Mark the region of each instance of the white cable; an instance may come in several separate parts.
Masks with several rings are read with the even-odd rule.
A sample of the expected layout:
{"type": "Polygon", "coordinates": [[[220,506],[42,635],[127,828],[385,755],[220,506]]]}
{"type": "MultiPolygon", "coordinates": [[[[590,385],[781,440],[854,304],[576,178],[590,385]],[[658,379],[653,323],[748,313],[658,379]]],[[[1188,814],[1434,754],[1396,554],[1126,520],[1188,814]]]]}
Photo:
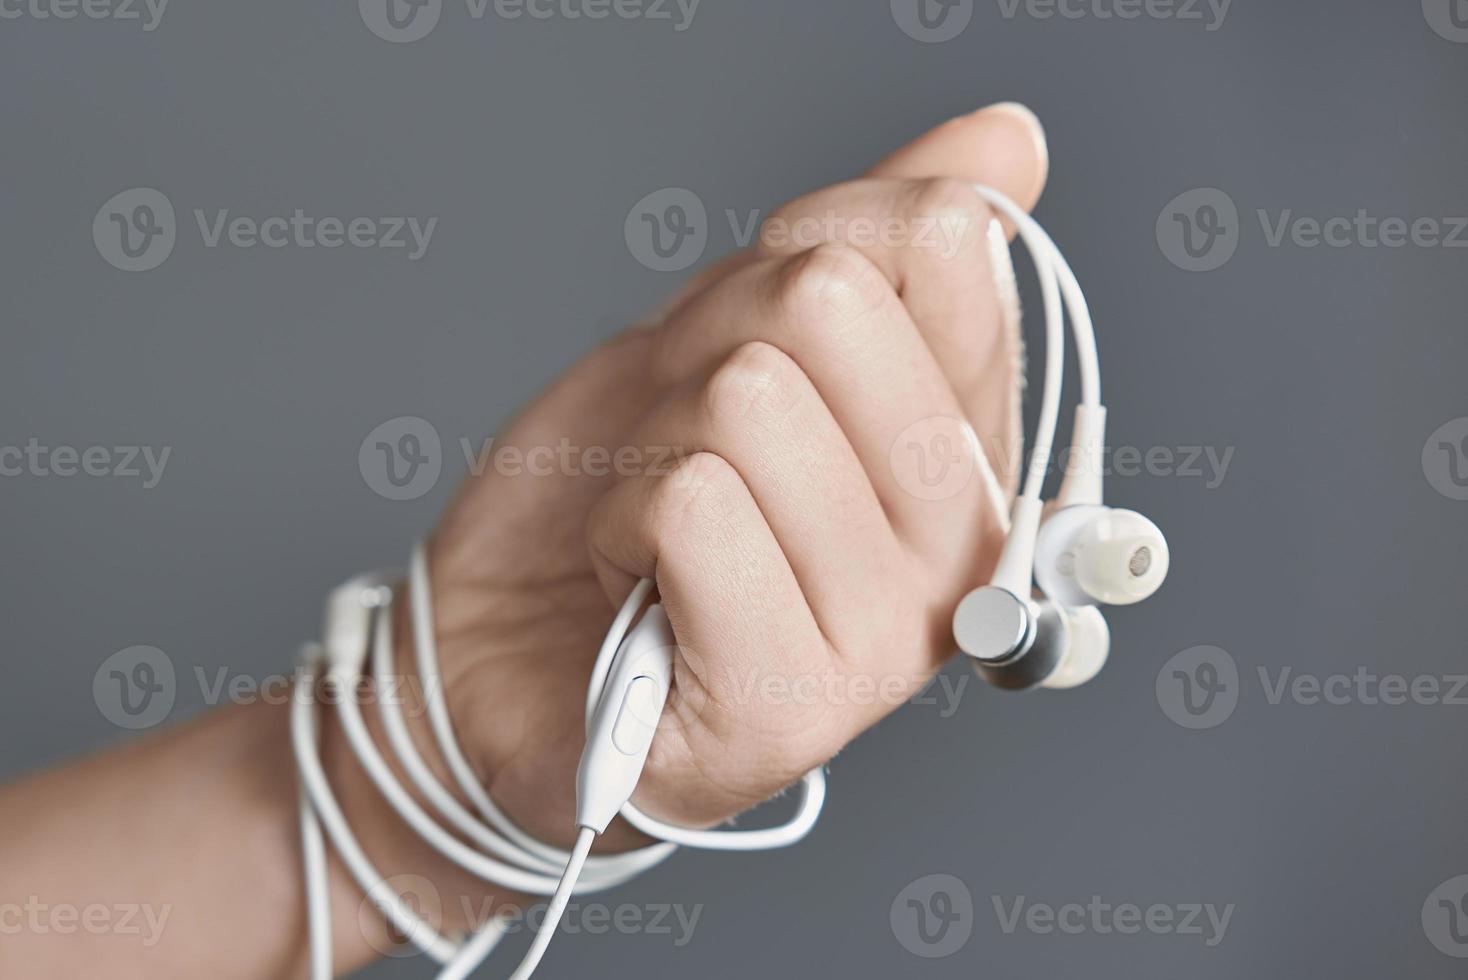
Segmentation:
{"type": "MultiPolygon", "coordinates": [[[[325,902],[325,861],[316,859],[309,842],[323,827],[361,888],[399,931],[445,967],[439,980],[458,980],[471,974],[502,938],[504,923],[498,916],[462,943],[445,936],[406,905],[366,857],[337,804],[319,760],[314,691],[323,658],[328,665],[327,684],[343,734],[356,759],[387,803],[426,843],[465,870],[485,880],[527,894],[552,895],[551,909],[515,978],[529,977],[551,940],[570,894],[620,885],[665,859],[679,845],[748,850],[788,845],[806,835],[817,820],[825,795],[824,774],[818,770],[804,778],[800,810],[788,824],[768,830],[721,832],[677,828],[651,819],[628,805],[624,810],[631,822],[653,836],[667,836],[665,842],[628,853],[589,858],[594,832],[580,827],[576,847],[566,853],[529,836],[492,803],[474,774],[449,724],[432,628],[431,588],[422,544],[415,548],[410,575],[418,664],[431,725],[456,781],[488,822],[480,822],[438,781],[418,751],[402,716],[401,697],[393,696],[392,618],[396,594],[379,583],[360,585],[359,613],[370,617],[370,624],[346,629],[342,635],[365,638],[368,650],[314,650],[299,674],[292,713],[293,740],[303,792],[301,816],[312,942],[312,978],[322,980],[330,976],[329,909],[325,902]],[[370,658],[385,736],[409,781],[429,803],[478,848],[470,846],[439,825],[398,780],[368,730],[354,691],[365,660],[370,658]]],[[[588,702],[594,707],[620,643],[653,589],[652,582],[642,581],[617,613],[594,667],[588,702]]]]}
{"type": "MultiPolygon", "coordinates": [[[[799,801],[796,814],[785,823],[776,827],[744,831],[721,831],[684,828],[655,819],[628,802],[621,807],[620,813],[632,826],[650,836],[684,846],[710,850],[742,851],[775,849],[792,845],[803,839],[817,822],[825,800],[826,786],[824,769],[817,767],[804,775],[799,784],[799,801]]],[[[635,617],[647,600],[655,586],[651,579],[641,579],[630,593],[602,642],[588,687],[586,702],[586,714],[588,725],[600,700],[614,659],[635,617]]]]}
{"type": "MultiPolygon", "coordinates": [[[[397,592],[378,578],[350,584],[332,595],[331,615],[363,616],[337,631],[328,623],[327,649],[309,648],[297,676],[291,713],[292,743],[299,772],[301,837],[306,880],[312,980],[328,980],[331,974],[330,909],[323,830],[360,887],[395,928],[444,968],[439,980],[465,980],[495,948],[506,930],[499,915],[465,940],[446,936],[414,912],[367,858],[339,807],[320,761],[315,702],[321,667],[327,665],[326,684],[349,747],[383,798],[420,838],[461,868],[489,882],[527,894],[551,896],[546,918],[511,980],[527,980],[539,965],[573,893],[616,887],[667,858],[678,845],[725,850],[756,850],[787,846],[807,835],[819,817],[827,793],[824,771],[818,767],[802,777],[797,813],[782,826],[748,831],[700,830],[667,825],[625,802],[619,812],[634,827],[663,842],[624,854],[589,857],[596,831],[583,825],[570,852],[539,841],[519,827],[495,804],[463,752],[453,730],[438,663],[428,567],[422,544],[412,554],[409,588],[416,659],[431,732],[457,788],[478,814],[471,813],[437,778],[420,755],[402,716],[400,699],[387,696],[393,682],[392,618],[397,592]],[[410,784],[469,844],[437,822],[401,783],[375,744],[355,699],[358,680],[369,654],[385,737],[410,784]]],[[[994,189],[976,185],[976,191],[1013,221],[1033,258],[1045,305],[1047,358],[1039,421],[1022,497],[1037,502],[1056,435],[1063,367],[1064,319],[1068,309],[1077,340],[1083,405],[1100,407],[1099,368],[1090,316],[1076,279],[1053,241],[1030,216],[994,189]]],[[[618,654],[655,586],[646,578],[637,584],[614,618],[595,661],[585,700],[589,729],[618,654]]]]}
{"type": "Polygon", "coordinates": [[[1046,329],[1046,357],[1040,412],[1021,496],[1038,505],[1054,446],[1063,384],[1065,314],[1069,313],[1076,342],[1082,391],[1081,404],[1100,408],[1100,374],[1093,325],[1083,293],[1068,263],[1049,235],[1031,216],[999,191],[981,184],[974,184],[975,191],[1012,221],[1030,255],[1041,287],[1046,329]]]}
{"type": "Polygon", "coordinates": [[[1040,410],[1021,497],[1038,504],[1042,491],[1057,430],[1063,377],[1064,315],[1057,278],[1052,263],[1053,248],[1026,213],[1003,195],[991,188],[976,183],[975,190],[1014,222],[1022,240],[1030,252],[1041,288],[1046,330],[1046,358],[1040,410]]]}
{"type": "MultiPolygon", "coordinates": [[[[424,544],[420,542],[413,550],[410,566],[410,596],[416,660],[430,723],[435,739],[459,787],[491,825],[520,850],[526,864],[539,857],[543,871],[558,871],[569,860],[570,854],[540,842],[515,825],[493,802],[464,756],[453,733],[437,657],[431,603],[431,587],[424,544]]],[[[671,855],[676,847],[670,844],[658,844],[640,850],[607,857],[592,857],[587,862],[588,879],[598,881],[603,874],[625,878],[651,868],[671,855]]],[[[411,777],[417,781],[422,777],[437,787],[436,781],[421,762],[409,739],[401,739],[408,752],[398,751],[411,777]]],[[[431,799],[435,795],[420,782],[420,787],[431,799]]]]}
{"type": "MultiPolygon", "coordinates": [[[[430,957],[441,963],[448,963],[458,951],[457,945],[421,919],[397,894],[381,887],[385,879],[368,858],[353,834],[333,794],[318,757],[319,747],[314,709],[319,662],[308,657],[299,670],[292,700],[292,743],[301,782],[307,791],[301,802],[303,823],[314,823],[324,829],[355,880],[393,926],[406,935],[430,957]]],[[[327,886],[324,863],[313,867],[309,862],[305,870],[317,880],[314,885],[308,883],[308,894],[313,887],[323,894],[327,886]]],[[[313,938],[330,926],[312,926],[310,931],[313,938]]],[[[314,975],[313,980],[331,980],[329,963],[327,973],[314,975]]]]}
{"type": "Polygon", "coordinates": [[[310,960],[309,970],[312,977],[329,977],[331,973],[332,954],[328,864],[322,832],[313,808],[306,804],[307,789],[302,779],[298,779],[299,819],[302,843],[302,855],[305,871],[310,960]]]}
{"type": "Polygon", "coordinates": [[[552,897],[543,922],[520,966],[512,976],[510,980],[528,980],[540,962],[564,914],[568,902],[596,835],[592,829],[583,827],[579,831],[578,836],[561,883],[552,897]]]}
{"type": "Polygon", "coordinates": [[[1093,323],[1083,291],[1068,262],[1049,234],[1034,218],[999,191],[981,184],[975,184],[973,189],[1015,223],[1041,279],[1056,278],[1072,323],[1079,368],[1082,404],[1097,406],[1101,404],[1100,370],[1093,323]]]}

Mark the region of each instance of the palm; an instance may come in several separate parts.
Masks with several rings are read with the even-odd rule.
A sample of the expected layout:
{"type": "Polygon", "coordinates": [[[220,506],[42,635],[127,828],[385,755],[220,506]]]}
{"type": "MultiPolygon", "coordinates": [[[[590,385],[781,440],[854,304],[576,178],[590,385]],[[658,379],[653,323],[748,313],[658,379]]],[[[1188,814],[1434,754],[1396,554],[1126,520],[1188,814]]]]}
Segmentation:
{"type": "MultiPolygon", "coordinates": [[[[567,829],[555,826],[535,827],[539,813],[517,813],[515,801],[522,798],[544,809],[547,783],[564,786],[569,800],[571,777],[580,749],[585,690],[595,653],[615,610],[593,568],[585,541],[585,519],[616,476],[589,474],[583,465],[562,469],[544,476],[498,469],[493,465],[466,483],[435,534],[431,557],[445,683],[472,759],[492,781],[492,792],[517,818],[554,839],[567,829]],[[537,732],[535,751],[521,751],[521,732],[537,732]],[[548,764],[563,778],[545,779],[548,764]]],[[[647,333],[633,330],[582,360],[515,419],[494,447],[515,447],[525,453],[535,447],[602,447],[615,455],[656,396],[642,377],[647,333]]]]}

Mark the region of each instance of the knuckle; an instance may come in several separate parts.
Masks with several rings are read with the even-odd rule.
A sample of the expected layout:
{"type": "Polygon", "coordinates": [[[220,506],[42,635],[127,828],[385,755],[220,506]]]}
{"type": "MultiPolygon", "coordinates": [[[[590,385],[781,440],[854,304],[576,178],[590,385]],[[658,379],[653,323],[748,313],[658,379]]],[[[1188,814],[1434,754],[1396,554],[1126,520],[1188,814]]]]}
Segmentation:
{"type": "Polygon", "coordinates": [[[986,221],[993,213],[974,187],[962,180],[953,178],[941,177],[913,181],[909,190],[911,213],[916,215],[939,216],[952,216],[977,221],[986,221]]]}
{"type": "Polygon", "coordinates": [[[986,247],[988,227],[994,218],[992,209],[969,183],[953,178],[933,178],[913,182],[910,192],[910,218],[916,223],[909,236],[915,242],[921,237],[933,237],[935,245],[946,242],[956,242],[965,250],[986,247]],[[921,225],[929,225],[937,234],[930,236],[921,225]]]}
{"type": "Polygon", "coordinates": [[[808,385],[800,368],[787,354],[768,342],[750,341],[741,345],[713,372],[703,391],[704,411],[715,422],[728,421],[737,423],[760,417],[777,416],[786,412],[802,397],[804,387],[808,385]]]}
{"type": "Polygon", "coordinates": [[[843,245],[824,244],[809,250],[793,260],[784,271],[777,286],[776,302],[785,316],[802,325],[840,324],[858,320],[887,303],[895,294],[885,275],[868,259],[857,250],[843,245]]]}
{"type": "Polygon", "coordinates": [[[774,210],[761,223],[758,243],[761,250],[767,254],[787,254],[811,247],[815,242],[803,240],[809,235],[817,233],[820,223],[817,217],[819,203],[823,200],[830,200],[833,191],[838,191],[841,185],[837,187],[804,195],[785,203],[774,210]]]}
{"type": "Polygon", "coordinates": [[[705,528],[724,522],[744,491],[741,477],[725,459],[711,452],[698,452],[685,457],[673,466],[668,476],[658,481],[653,493],[649,513],[650,529],[654,538],[665,543],[675,542],[703,533],[705,528]]]}

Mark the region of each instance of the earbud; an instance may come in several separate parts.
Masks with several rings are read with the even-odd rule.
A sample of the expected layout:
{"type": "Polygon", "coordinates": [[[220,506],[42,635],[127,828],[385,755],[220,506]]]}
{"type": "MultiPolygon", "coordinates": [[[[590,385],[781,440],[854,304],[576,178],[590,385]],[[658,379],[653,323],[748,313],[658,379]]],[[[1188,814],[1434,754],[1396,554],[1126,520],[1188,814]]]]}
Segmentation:
{"type": "Polygon", "coordinates": [[[1096,677],[1105,665],[1109,656],[1110,638],[1109,629],[1100,611],[1091,605],[1073,609],[1062,609],[1069,636],[1066,650],[1056,668],[1041,684],[1044,688],[1058,690],[1074,688],[1083,685],[1096,677]]]}
{"type": "Polygon", "coordinates": [[[1003,587],[987,586],[971,592],[960,604],[954,618],[954,633],[960,648],[974,660],[974,668],[986,681],[1003,690],[1028,690],[1036,687],[1067,689],[1084,685],[1098,674],[1108,660],[1110,637],[1103,615],[1093,606],[1069,609],[1049,600],[1023,602],[1003,587]]]}
{"type": "Polygon", "coordinates": [[[1006,690],[1023,690],[1039,686],[1059,669],[1067,645],[1068,629],[1063,614],[1053,603],[1024,601],[1003,586],[991,585],[973,591],[961,602],[954,616],[954,635],[961,649],[973,658],[976,671],[991,684],[1006,690]]]}
{"type": "Polygon", "coordinates": [[[1101,398],[1100,370],[1094,327],[1082,290],[1058,247],[1028,215],[995,192],[980,186],[977,191],[1014,222],[1035,263],[1045,314],[1045,368],[1035,434],[1021,491],[1013,506],[1008,534],[989,584],[970,593],[955,610],[954,638],[983,678],[1003,689],[1070,688],[1092,679],[1104,665],[1109,655],[1109,630],[1096,604],[1132,604],[1153,595],[1167,576],[1171,553],[1158,526],[1138,513],[1103,506],[1102,481],[1107,413],[1101,398]],[[1041,498],[1055,441],[1063,380],[1064,318],[1068,311],[1075,338],[1081,394],[1070,439],[1075,466],[1068,470],[1057,495],[1058,510],[1046,517],[1041,498]]]}
{"type": "Polygon", "coordinates": [[[1041,524],[1036,542],[1035,579],[1041,590],[1052,599],[1072,608],[1096,604],[1129,605],[1150,597],[1161,587],[1170,566],[1170,554],[1165,537],[1154,523],[1137,512],[1096,505],[1075,505],[1059,509],[1041,524]]]}
{"type": "Polygon", "coordinates": [[[960,648],[974,659],[977,673],[1002,690],[1024,690],[1039,686],[1061,690],[1082,685],[1096,676],[1109,658],[1109,629],[1095,604],[1128,605],[1155,594],[1167,575],[1171,556],[1165,538],[1154,523],[1136,512],[1091,504],[1064,506],[1039,523],[1032,550],[1024,544],[1036,520],[1036,507],[1028,501],[1018,502],[1014,527],[992,584],[971,592],[960,604],[954,615],[954,635],[960,648]],[[1018,593],[1029,590],[1031,573],[1044,598],[1021,600],[1018,593]]]}

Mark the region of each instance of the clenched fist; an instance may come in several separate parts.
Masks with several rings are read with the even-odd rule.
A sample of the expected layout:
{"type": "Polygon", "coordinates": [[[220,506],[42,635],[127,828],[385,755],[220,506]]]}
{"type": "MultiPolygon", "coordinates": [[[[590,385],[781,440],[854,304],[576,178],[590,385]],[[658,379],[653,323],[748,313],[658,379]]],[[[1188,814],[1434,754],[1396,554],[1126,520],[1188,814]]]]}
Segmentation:
{"type": "MultiPolygon", "coordinates": [[[[970,185],[982,181],[1030,208],[1042,190],[1048,165],[1043,132],[1027,109],[1002,104],[949,122],[894,154],[861,178],[796,199],[767,218],[757,245],[696,276],[660,313],[586,357],[522,412],[494,444],[527,466],[490,465],[469,480],[431,538],[430,561],[444,687],[460,742],[497,803],[536,836],[565,845],[573,838],[574,772],[584,740],[584,697],[595,653],[615,611],[640,577],[654,578],[679,646],[669,703],[633,802],[654,816],[680,825],[711,826],[768,799],[910,697],[953,652],[950,619],[960,597],[987,577],[1003,541],[1003,508],[1015,487],[1022,350],[1006,231],[970,185]],[[576,467],[546,464],[567,445],[579,449],[576,467]]],[[[372,816],[392,840],[392,819],[360,784],[348,811],[372,816]]],[[[442,867],[421,845],[402,839],[402,868],[442,867]]],[[[628,828],[615,826],[602,846],[627,848],[643,842],[628,828]]],[[[411,668],[411,631],[400,621],[398,670],[411,668]]],[[[419,749],[434,759],[432,739],[420,732],[419,749]]]]}

